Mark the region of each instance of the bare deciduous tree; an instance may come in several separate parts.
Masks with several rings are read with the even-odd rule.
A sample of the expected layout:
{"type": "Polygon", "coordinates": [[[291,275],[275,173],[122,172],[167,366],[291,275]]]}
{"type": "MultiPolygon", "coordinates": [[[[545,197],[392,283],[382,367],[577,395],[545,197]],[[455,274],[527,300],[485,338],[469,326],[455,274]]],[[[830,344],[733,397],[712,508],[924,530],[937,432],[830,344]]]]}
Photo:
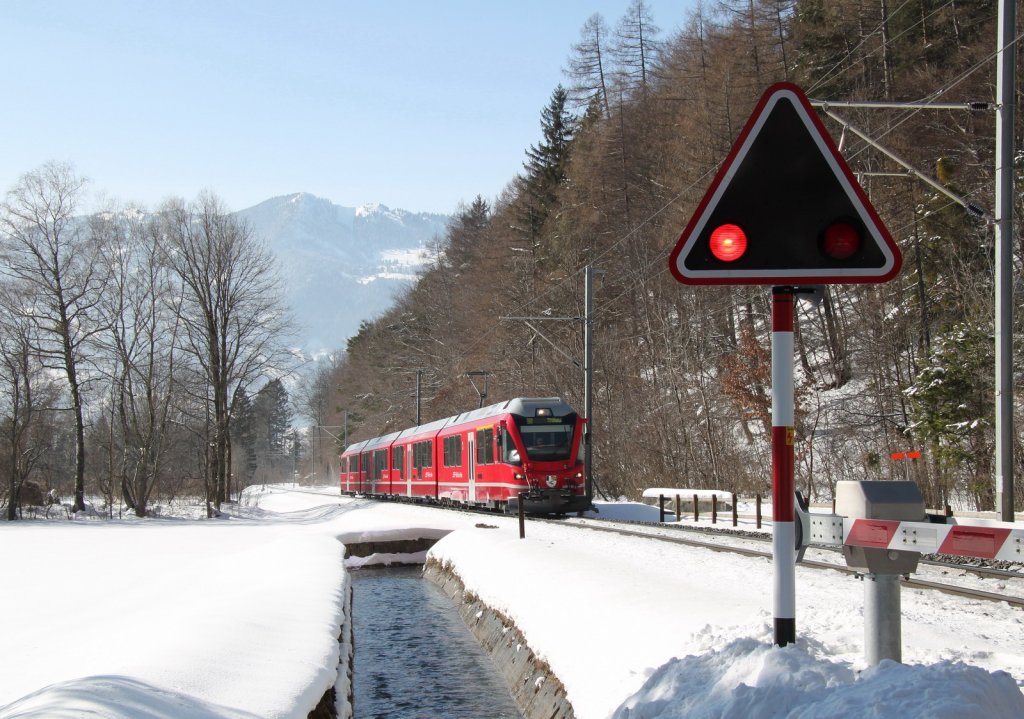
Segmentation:
{"type": "Polygon", "coordinates": [[[108,448],[111,486],[118,485],[125,504],[139,516],[146,516],[150,496],[162,475],[173,432],[171,422],[175,406],[176,378],[183,353],[181,346],[180,286],[175,283],[170,268],[164,263],[159,219],[130,211],[111,214],[95,221],[94,231],[105,236],[111,252],[112,279],[103,303],[104,312],[109,318],[111,404],[110,415],[112,429],[108,448]]]}
{"type": "Polygon", "coordinates": [[[3,471],[7,479],[7,520],[15,520],[20,504],[21,488],[31,475],[48,443],[49,427],[44,415],[57,400],[59,393],[36,358],[33,348],[33,324],[10,310],[18,305],[18,293],[12,286],[2,288],[4,316],[0,322],[0,433],[0,455],[4,461],[3,471]]]}
{"type": "Polygon", "coordinates": [[[10,191],[0,213],[1,244],[0,255],[4,271],[29,289],[24,303],[14,310],[33,323],[38,344],[35,349],[47,365],[63,372],[66,378],[75,420],[76,438],[75,495],[73,509],[77,511],[84,509],[85,452],[83,398],[83,364],[86,360],[85,346],[102,327],[96,308],[107,281],[108,265],[100,244],[76,213],[86,181],[67,164],[50,163],[24,175],[10,191]]]}
{"type": "Polygon", "coordinates": [[[182,285],[182,315],[186,351],[193,356],[206,387],[208,476],[207,498],[210,514],[217,512],[230,493],[230,408],[234,389],[283,366],[287,359],[282,347],[289,329],[274,258],[246,225],[228,214],[219,198],[205,192],[190,206],[179,200],[169,202],[162,210],[166,260],[182,285]]]}

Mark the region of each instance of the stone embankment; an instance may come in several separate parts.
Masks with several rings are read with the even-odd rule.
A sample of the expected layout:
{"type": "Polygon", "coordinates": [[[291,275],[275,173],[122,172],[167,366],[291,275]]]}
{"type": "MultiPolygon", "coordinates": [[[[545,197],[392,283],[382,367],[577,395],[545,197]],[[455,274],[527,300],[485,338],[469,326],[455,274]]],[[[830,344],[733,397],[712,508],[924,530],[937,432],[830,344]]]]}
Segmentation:
{"type": "Polygon", "coordinates": [[[307,719],[350,719],[353,715],[353,683],[354,631],[352,615],[353,593],[351,582],[346,573],[343,591],[344,602],[342,624],[339,630],[338,640],[339,646],[339,661],[335,683],[322,696],[316,707],[308,713],[307,719]]]}
{"type": "Polygon", "coordinates": [[[424,577],[437,585],[456,605],[463,620],[483,647],[489,652],[510,690],[525,719],[574,719],[574,713],[561,682],[555,677],[547,663],[537,657],[529,647],[523,635],[510,619],[482,602],[475,594],[466,591],[464,584],[452,568],[429,558],[424,570],[424,577]]]}

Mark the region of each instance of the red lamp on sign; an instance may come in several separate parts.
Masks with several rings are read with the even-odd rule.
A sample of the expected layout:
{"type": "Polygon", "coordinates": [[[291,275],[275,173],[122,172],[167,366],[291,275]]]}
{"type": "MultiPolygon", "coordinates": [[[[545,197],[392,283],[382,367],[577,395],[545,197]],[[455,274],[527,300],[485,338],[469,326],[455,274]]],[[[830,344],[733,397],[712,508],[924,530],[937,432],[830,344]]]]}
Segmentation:
{"type": "Polygon", "coordinates": [[[839,221],[831,224],[824,230],[822,249],[827,256],[835,260],[846,260],[857,254],[861,247],[862,240],[860,230],[849,222],[839,221]]]}
{"type": "Polygon", "coordinates": [[[716,228],[711,234],[709,241],[711,254],[719,260],[725,262],[732,262],[742,257],[747,248],[747,239],[743,229],[734,224],[723,224],[716,228]]]}

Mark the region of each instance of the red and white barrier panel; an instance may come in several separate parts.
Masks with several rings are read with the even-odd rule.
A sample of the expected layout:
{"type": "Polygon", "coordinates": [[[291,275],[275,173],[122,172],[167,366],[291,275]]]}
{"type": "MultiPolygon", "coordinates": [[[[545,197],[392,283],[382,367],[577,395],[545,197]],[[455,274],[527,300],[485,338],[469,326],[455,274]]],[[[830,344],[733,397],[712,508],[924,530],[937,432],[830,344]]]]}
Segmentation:
{"type": "Polygon", "coordinates": [[[963,524],[951,519],[949,524],[870,519],[855,519],[845,518],[843,525],[843,544],[865,547],[929,553],[935,553],[1012,561],[1024,561],[1024,530],[1017,524],[973,519],[970,524],[963,524]]]}

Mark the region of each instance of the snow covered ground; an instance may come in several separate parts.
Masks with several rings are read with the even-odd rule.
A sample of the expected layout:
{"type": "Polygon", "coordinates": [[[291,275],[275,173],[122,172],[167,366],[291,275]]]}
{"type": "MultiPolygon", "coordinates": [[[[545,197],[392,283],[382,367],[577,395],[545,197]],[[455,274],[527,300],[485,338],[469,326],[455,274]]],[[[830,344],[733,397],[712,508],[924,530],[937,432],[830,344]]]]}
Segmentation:
{"type": "MultiPolygon", "coordinates": [[[[772,646],[771,562],[576,529],[564,525],[528,523],[526,540],[519,540],[515,518],[489,517],[336,497],[333,487],[317,493],[280,486],[254,490],[230,518],[219,520],[29,521],[0,524],[0,553],[5,569],[0,585],[0,717],[304,717],[335,680],[345,579],[342,542],[444,535],[430,555],[451,565],[470,590],[515,621],[535,651],[560,676],[579,719],[705,717],[1024,717],[1024,612],[1018,609],[903,588],[903,665],[887,662],[871,669],[863,666],[862,584],[837,572],[797,568],[797,644],[781,649],[772,646]]],[[[604,507],[603,514],[652,511],[630,505],[604,507]]]]}

